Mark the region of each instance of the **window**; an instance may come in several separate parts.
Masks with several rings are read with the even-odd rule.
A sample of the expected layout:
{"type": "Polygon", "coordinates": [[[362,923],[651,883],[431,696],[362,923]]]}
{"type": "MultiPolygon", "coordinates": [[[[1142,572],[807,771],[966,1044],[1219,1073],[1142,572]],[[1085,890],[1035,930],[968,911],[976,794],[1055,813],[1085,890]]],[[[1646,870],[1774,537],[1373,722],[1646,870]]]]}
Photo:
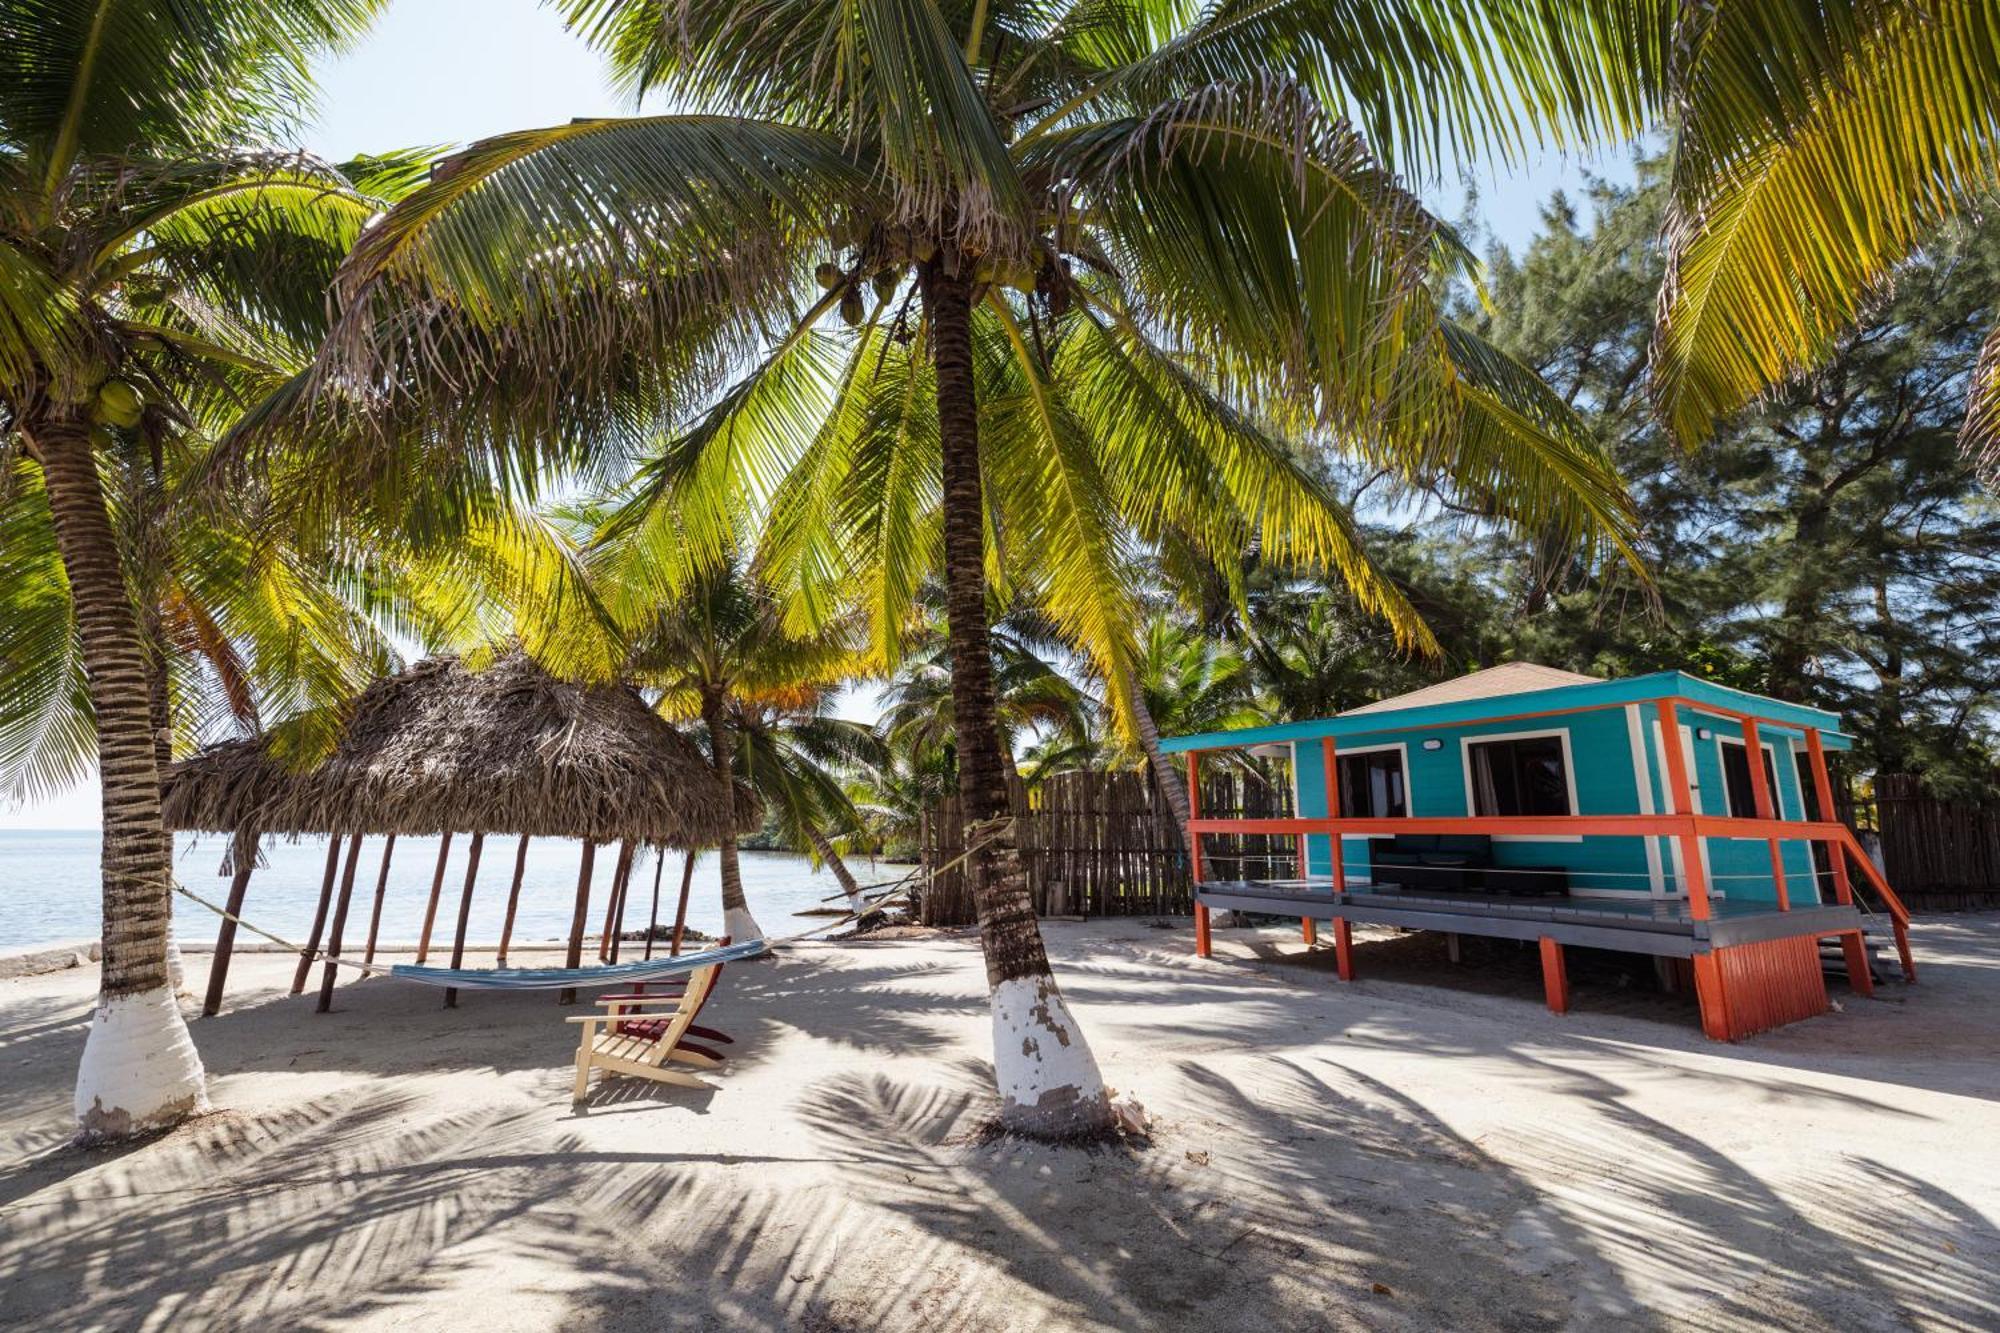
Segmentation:
{"type": "Polygon", "coordinates": [[[1475,817],[1572,815],[1565,750],[1561,736],[1553,735],[1468,743],[1467,749],[1475,817]]]}
{"type": "Polygon", "coordinates": [[[1407,793],[1402,752],[1398,749],[1337,756],[1340,816],[1344,818],[1408,817],[1407,793]]]}
{"type": "MultiPolygon", "coordinates": [[[[1729,816],[1753,819],[1757,816],[1746,749],[1742,741],[1724,740],[1720,742],[1722,766],[1729,816]]],[[[1778,791],[1770,749],[1760,747],[1767,786],[1772,798],[1774,817],[1778,815],[1777,795],[1778,791]]]]}

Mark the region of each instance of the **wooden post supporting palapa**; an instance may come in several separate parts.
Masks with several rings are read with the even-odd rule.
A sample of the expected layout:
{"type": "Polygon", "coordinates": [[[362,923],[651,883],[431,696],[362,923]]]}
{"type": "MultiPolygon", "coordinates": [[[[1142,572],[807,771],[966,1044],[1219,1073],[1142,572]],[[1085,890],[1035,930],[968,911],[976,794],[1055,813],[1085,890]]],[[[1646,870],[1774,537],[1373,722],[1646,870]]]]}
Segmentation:
{"type": "MultiPolygon", "coordinates": [[[[484,831],[474,831],[468,850],[468,860],[459,908],[450,966],[454,969],[462,967],[472,899],[483,843],[484,831]]],[[[446,988],[444,1008],[457,1008],[458,988],[446,988]]]]}
{"type": "Polygon", "coordinates": [[[677,956],[681,951],[696,855],[694,849],[690,848],[685,852],[683,874],[680,889],[675,923],[670,946],[670,956],[677,956]]]}
{"type": "Polygon", "coordinates": [[[628,885],[634,846],[630,840],[626,840],[621,846],[614,868],[614,874],[600,938],[599,951],[600,962],[608,962],[612,955],[613,943],[618,920],[622,912],[622,901],[628,885]]]}
{"type": "MultiPolygon", "coordinates": [[[[566,955],[565,968],[575,969],[580,966],[583,935],[585,931],[596,847],[594,840],[585,837],[578,879],[574,911],[566,955]]],[[[562,1004],[574,1003],[575,989],[565,988],[559,992],[558,1002],[562,1004]]]]}
{"type": "Polygon", "coordinates": [[[386,885],[397,835],[392,831],[387,837],[383,850],[373,902],[364,955],[364,962],[372,962],[376,951],[380,921],[385,901],[386,885]]]}
{"type": "Polygon", "coordinates": [[[308,938],[303,948],[294,976],[290,994],[295,995],[301,994],[317,951],[329,908],[337,874],[342,837],[337,831],[331,835],[318,904],[308,938]]]}
{"type": "Polygon", "coordinates": [[[656,870],[648,928],[644,945],[644,958],[648,960],[652,957],[655,935],[657,930],[660,893],[666,847],[663,842],[659,847],[656,859],[656,870]]]}
{"type": "Polygon", "coordinates": [[[425,914],[420,933],[415,961],[420,964],[426,961],[453,836],[449,829],[443,833],[425,914]]]}
{"type": "Polygon", "coordinates": [[[256,835],[238,831],[232,851],[233,874],[226,905],[227,914],[221,923],[213,956],[202,1012],[203,1016],[213,1016],[219,1013],[226,975],[233,955],[233,943],[249,880],[255,864],[258,841],[256,835]]]}
{"type": "Polygon", "coordinates": [[[631,880],[636,866],[637,844],[628,840],[624,848],[614,925],[610,944],[609,961],[615,965],[620,959],[631,880]]]}
{"type": "Polygon", "coordinates": [[[362,834],[356,833],[350,837],[336,906],[328,939],[322,978],[316,1009],[319,1014],[329,1012],[337,969],[336,961],[340,955],[345,925],[350,905],[357,864],[364,839],[362,834]]]}
{"type": "Polygon", "coordinates": [[[497,966],[505,967],[516,917],[519,896],[522,885],[530,836],[523,833],[519,838],[516,857],[497,955],[497,966]]]}

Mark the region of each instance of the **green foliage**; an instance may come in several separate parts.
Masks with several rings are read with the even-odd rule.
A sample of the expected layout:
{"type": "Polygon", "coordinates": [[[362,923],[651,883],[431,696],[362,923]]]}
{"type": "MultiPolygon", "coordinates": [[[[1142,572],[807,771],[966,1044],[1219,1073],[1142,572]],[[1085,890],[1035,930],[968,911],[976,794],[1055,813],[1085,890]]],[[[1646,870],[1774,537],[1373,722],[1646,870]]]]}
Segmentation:
{"type": "Polygon", "coordinates": [[[1573,401],[1619,462],[1647,519],[1641,547],[1656,576],[1658,611],[1619,569],[1590,576],[1552,548],[1516,553],[1482,538],[1457,555],[1490,569],[1492,618],[1504,631],[1481,655],[1488,661],[1516,655],[1606,676],[1675,667],[1743,688],[1817,703],[1843,713],[1859,739],[1863,761],[1889,771],[1919,771],[1940,791],[1991,788],[2000,634],[1992,609],[2000,589],[2000,512],[1956,454],[1955,433],[2000,297],[2000,231],[1988,225],[1955,227],[1905,273],[1863,324],[1837,337],[1821,367],[1725,425],[1704,448],[1683,453],[1648,411],[1651,298],[1668,259],[1654,237],[1671,189],[1653,163],[1642,163],[1636,190],[1593,189],[1587,224],[1561,199],[1547,211],[1544,230],[1521,256],[1495,255],[1487,331],[1573,401]]]}
{"type": "MultiPolygon", "coordinates": [[[[1145,548],[1175,531],[1192,555],[1225,564],[1250,542],[1293,565],[1335,573],[1408,647],[1432,649],[1427,630],[1356,539],[1352,517],[1300,458],[1332,448],[1594,556],[1629,547],[1635,516],[1599,447],[1519,363],[1440,311],[1441,282],[1470,262],[1461,245],[1382,164],[1384,152],[1433,161],[1447,143],[1504,148],[1631,128],[1655,77],[1582,55],[1599,39],[1663,59],[1655,22],[1511,6],[1463,23],[1424,5],[1306,4],[1242,13],[892,0],[684,4],[567,0],[561,8],[632,92],[654,91],[687,112],[520,131],[470,146],[369,231],[336,284],[343,315],[303,410],[365,415],[387,456],[413,435],[500,476],[589,459],[609,480],[642,470],[621,526],[680,578],[748,549],[800,635],[863,600],[879,665],[892,668],[941,556],[938,417],[923,274],[970,274],[989,581],[1001,606],[1027,595],[1106,680],[1126,680],[1138,649],[1145,548]],[[1340,117],[1352,107],[1382,141],[1372,144],[1340,117]]],[[[1126,732],[1134,726],[1122,688],[1110,700],[1126,732]]]]}
{"type": "Polygon", "coordinates": [[[180,749],[232,727],[257,728],[296,715],[302,744],[337,717],[339,706],[395,656],[389,634],[422,618],[388,591],[392,556],[355,540],[354,529],[299,526],[285,504],[309,469],[294,450],[277,450],[227,495],[213,484],[216,442],[247,407],[299,376],[326,333],[326,286],[367,223],[425,170],[423,155],[403,152],[339,166],[256,146],[289,133],[310,103],[309,59],[352,39],[380,6],[370,0],[280,0],[252,5],[195,2],[157,5],[8,0],[0,5],[0,470],[0,593],[8,604],[0,635],[0,799],[33,798],[82,777],[95,755],[94,723],[70,597],[40,476],[40,432],[88,428],[133,609],[180,749]]]}

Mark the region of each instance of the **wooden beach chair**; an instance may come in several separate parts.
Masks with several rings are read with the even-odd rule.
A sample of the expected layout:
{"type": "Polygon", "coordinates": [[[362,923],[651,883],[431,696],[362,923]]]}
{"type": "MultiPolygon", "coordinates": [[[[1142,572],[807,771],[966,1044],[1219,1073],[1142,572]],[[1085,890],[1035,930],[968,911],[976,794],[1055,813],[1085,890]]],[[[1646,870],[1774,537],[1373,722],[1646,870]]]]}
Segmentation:
{"type": "MultiPolygon", "coordinates": [[[[673,1015],[650,1014],[629,1002],[681,997],[686,988],[686,977],[681,977],[662,982],[637,982],[631,991],[599,997],[596,1003],[608,1007],[613,1015],[622,1017],[611,1030],[620,1035],[655,1037],[661,1036],[673,1015]]],[[[722,1031],[690,1022],[684,1035],[719,1044],[733,1044],[733,1038],[722,1031]]],[[[709,1056],[718,1064],[725,1058],[718,1052],[691,1044],[684,1039],[677,1049],[709,1056]]],[[[717,964],[717,976],[707,995],[712,996],[720,980],[720,968],[726,964],[717,964]]],[[[730,937],[725,936],[716,941],[714,948],[728,947],[731,943],[730,937]]],[[[698,1018],[707,999],[706,995],[697,1005],[694,1017],[698,1018]]]]}
{"type": "Polygon", "coordinates": [[[710,1088],[714,1085],[671,1065],[675,1063],[701,1068],[718,1068],[724,1060],[719,1053],[687,1042],[694,1020],[713,990],[722,967],[719,963],[692,970],[680,995],[623,995],[599,999],[606,1012],[567,1019],[582,1028],[576,1059],[577,1069],[573,1101],[582,1102],[587,1094],[589,1073],[594,1068],[680,1086],[710,1088]]]}

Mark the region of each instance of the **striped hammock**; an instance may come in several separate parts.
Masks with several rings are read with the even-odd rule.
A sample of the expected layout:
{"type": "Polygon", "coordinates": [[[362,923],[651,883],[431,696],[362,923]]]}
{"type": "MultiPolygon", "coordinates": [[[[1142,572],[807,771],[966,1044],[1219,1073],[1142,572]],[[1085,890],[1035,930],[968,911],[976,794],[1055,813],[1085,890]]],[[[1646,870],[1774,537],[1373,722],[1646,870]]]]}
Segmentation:
{"type": "Polygon", "coordinates": [[[469,989],[513,990],[591,988],[658,981],[685,974],[703,966],[751,959],[767,951],[769,944],[760,939],[698,952],[588,968],[509,968],[501,969],[445,968],[403,964],[369,968],[385,975],[433,986],[469,989]]]}

